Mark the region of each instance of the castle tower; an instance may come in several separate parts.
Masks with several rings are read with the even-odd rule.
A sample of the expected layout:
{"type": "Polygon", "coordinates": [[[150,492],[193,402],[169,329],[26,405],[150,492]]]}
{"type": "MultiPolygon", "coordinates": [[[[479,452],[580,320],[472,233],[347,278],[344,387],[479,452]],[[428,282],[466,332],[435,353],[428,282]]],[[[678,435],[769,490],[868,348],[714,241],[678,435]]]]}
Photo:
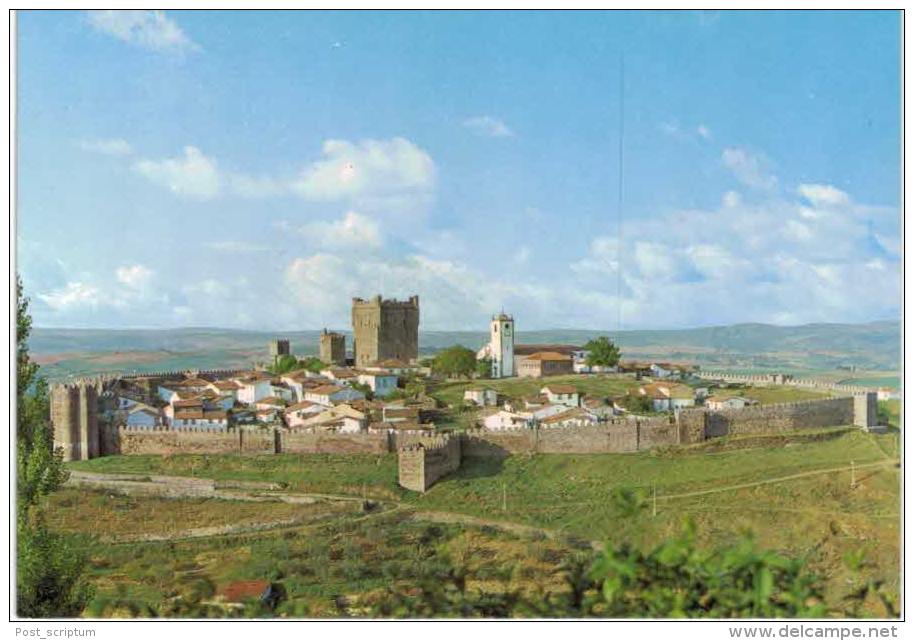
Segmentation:
{"type": "Polygon", "coordinates": [[[80,405],[79,390],[75,385],[61,384],[52,384],[50,391],[50,409],[54,438],[54,448],[62,448],[64,461],[79,460],[79,423],[80,405]]]}
{"type": "Polygon", "coordinates": [[[353,330],[355,363],[356,367],[365,367],[385,359],[395,359],[408,363],[415,362],[418,357],[419,298],[415,294],[406,301],[384,300],[378,295],[369,300],[353,297],[352,306],[352,326],[353,330]]]}
{"type": "Polygon", "coordinates": [[[333,332],[329,331],[325,328],[320,334],[319,349],[319,358],[324,363],[338,365],[345,365],[346,358],[345,341],[345,335],[337,332],[333,332]]]}
{"type": "Polygon", "coordinates": [[[503,312],[493,317],[490,326],[490,357],[492,361],[492,378],[515,377],[514,350],[514,319],[503,312]]]}
{"type": "Polygon", "coordinates": [[[275,363],[283,356],[290,355],[290,343],[288,339],[274,339],[269,342],[269,351],[272,362],[275,363]]]}
{"type": "Polygon", "coordinates": [[[50,391],[51,419],[54,436],[54,448],[62,448],[64,461],[81,460],[97,457],[100,453],[100,438],[98,420],[98,389],[95,383],[87,381],[80,381],[75,384],[53,384],[50,391]]]}

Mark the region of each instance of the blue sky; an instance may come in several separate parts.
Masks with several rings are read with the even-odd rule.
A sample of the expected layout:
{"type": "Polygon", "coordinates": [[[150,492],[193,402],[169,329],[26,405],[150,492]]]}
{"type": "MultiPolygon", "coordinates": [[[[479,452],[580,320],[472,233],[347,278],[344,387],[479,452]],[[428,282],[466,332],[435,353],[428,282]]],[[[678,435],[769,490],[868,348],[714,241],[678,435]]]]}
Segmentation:
{"type": "Polygon", "coordinates": [[[900,316],[899,15],[893,12],[19,12],[18,19],[18,263],[38,326],[77,327],[219,326],[258,329],[347,327],[350,296],[420,294],[425,329],[479,329],[499,309],[513,312],[520,328],[663,328],[746,322],[854,322],[900,316]],[[619,243],[620,57],[625,53],[622,239],[619,243]]]}

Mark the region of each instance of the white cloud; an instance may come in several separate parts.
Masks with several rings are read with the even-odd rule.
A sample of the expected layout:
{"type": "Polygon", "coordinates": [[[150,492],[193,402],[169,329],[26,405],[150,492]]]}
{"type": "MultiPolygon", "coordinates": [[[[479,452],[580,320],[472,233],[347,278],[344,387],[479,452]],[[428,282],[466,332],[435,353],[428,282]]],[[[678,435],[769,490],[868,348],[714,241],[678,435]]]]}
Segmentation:
{"type": "Polygon", "coordinates": [[[154,273],[151,269],[139,264],[118,267],[115,272],[118,282],[132,289],[137,289],[142,287],[149,282],[154,273]]]}
{"type": "Polygon", "coordinates": [[[848,194],[841,190],[830,185],[818,184],[801,184],[798,188],[798,193],[815,206],[840,206],[847,205],[850,201],[848,194]]]}
{"type": "Polygon", "coordinates": [[[111,139],[93,139],[80,141],[79,145],[83,150],[104,155],[121,156],[126,156],[132,154],[132,149],[129,143],[125,140],[117,138],[111,139]]]}
{"type": "Polygon", "coordinates": [[[730,190],[725,193],[722,200],[722,203],[725,208],[736,208],[741,204],[742,200],[741,195],[737,191],[730,190]]]}
{"type": "Polygon", "coordinates": [[[626,327],[667,327],[751,321],[785,323],[864,321],[898,314],[901,287],[899,258],[884,248],[901,242],[897,234],[898,211],[890,209],[858,205],[850,198],[819,198],[816,204],[770,196],[752,204],[726,198],[720,209],[712,211],[689,210],[643,219],[624,228],[625,246],[621,276],[618,271],[616,238],[604,235],[591,241],[587,254],[570,265],[577,277],[565,291],[570,300],[562,304],[563,314],[573,314],[586,300],[591,317],[615,318],[621,305],[626,327]],[[836,210],[832,204],[839,201],[847,204],[836,210]],[[871,228],[880,229],[884,240],[871,228]]]}
{"type": "Polygon", "coordinates": [[[456,261],[441,260],[418,254],[397,258],[367,256],[355,261],[325,252],[293,259],[286,268],[284,281],[290,301],[299,309],[299,322],[314,327],[348,322],[350,299],[355,296],[365,297],[381,291],[387,297],[405,298],[413,294],[420,295],[421,325],[422,329],[455,329],[479,327],[492,312],[505,304],[508,309],[512,300],[524,300],[547,306],[552,302],[551,294],[543,287],[519,281],[505,281],[490,277],[456,261]]]}
{"type": "Polygon", "coordinates": [[[191,40],[176,23],[161,11],[139,10],[105,10],[103,11],[90,11],[88,15],[90,24],[97,30],[123,41],[146,49],[161,53],[179,54],[200,49],[198,45],[191,40]]]}
{"type": "Polygon", "coordinates": [[[497,118],[487,115],[482,115],[469,118],[463,122],[463,126],[478,135],[491,138],[500,138],[513,137],[515,134],[504,122],[497,118]]]}
{"type": "Polygon", "coordinates": [[[307,201],[345,201],[370,204],[375,206],[387,204],[402,207],[428,199],[435,183],[435,165],[429,154],[412,142],[403,138],[394,138],[389,140],[366,140],[356,143],[343,140],[327,140],[322,147],[324,157],[306,167],[292,184],[292,190],[307,201]]]}
{"type": "Polygon", "coordinates": [[[98,306],[101,301],[101,294],[96,287],[80,282],[70,282],[62,288],[46,293],[40,293],[36,296],[55,311],[66,311],[74,308],[98,306]]]}
{"type": "Polygon", "coordinates": [[[754,154],[742,148],[732,147],[724,150],[722,154],[722,160],[725,165],[741,183],[753,188],[763,190],[772,190],[777,187],[778,182],[776,177],[769,170],[769,163],[763,156],[754,154]]]}
{"type": "Polygon", "coordinates": [[[152,182],[165,187],[178,196],[202,200],[214,198],[220,193],[221,181],[215,160],[207,157],[196,147],[188,146],[183,149],[183,156],[156,161],[152,160],[141,160],[134,164],[135,170],[152,182]]]}
{"type": "Polygon", "coordinates": [[[216,251],[230,253],[251,253],[267,251],[268,247],[259,244],[243,241],[229,240],[223,241],[212,241],[205,243],[205,246],[216,251]]]}
{"type": "Polygon", "coordinates": [[[229,175],[228,180],[231,191],[237,195],[248,198],[260,198],[278,196],[288,191],[287,185],[280,180],[269,176],[252,176],[236,173],[229,175]]]}
{"type": "Polygon", "coordinates": [[[330,222],[313,222],[301,227],[300,232],[315,243],[324,246],[336,247],[341,246],[365,246],[375,248],[381,247],[382,241],[382,235],[378,224],[372,219],[352,211],[345,214],[341,220],[330,222]]]}
{"type": "Polygon", "coordinates": [[[712,133],[709,127],[703,124],[695,126],[681,126],[677,121],[667,121],[660,124],[660,128],[663,133],[670,137],[680,141],[694,141],[697,139],[706,140],[711,140],[712,133]]]}

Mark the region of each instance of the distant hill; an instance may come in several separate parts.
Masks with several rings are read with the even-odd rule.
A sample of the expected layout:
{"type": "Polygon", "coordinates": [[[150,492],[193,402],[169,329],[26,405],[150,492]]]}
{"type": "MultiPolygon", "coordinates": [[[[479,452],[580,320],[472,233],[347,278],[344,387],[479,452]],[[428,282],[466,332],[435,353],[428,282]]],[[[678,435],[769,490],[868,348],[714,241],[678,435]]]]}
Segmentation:
{"type": "MultiPolygon", "coordinates": [[[[787,327],[762,324],[745,324],[677,330],[635,330],[618,333],[604,330],[550,330],[517,332],[517,343],[565,343],[582,344],[597,336],[608,335],[622,347],[624,358],[664,359],[693,362],[709,367],[726,367],[732,369],[832,370],[853,366],[860,370],[899,370],[901,327],[898,321],[879,321],[865,324],[814,324],[787,327]]],[[[42,365],[44,374],[51,378],[105,371],[154,371],[191,368],[242,367],[265,358],[268,340],[280,336],[289,338],[294,352],[301,355],[317,353],[319,331],[277,332],[248,331],[212,328],[188,328],[161,330],[98,330],[34,328],[30,343],[30,351],[42,365]]],[[[420,353],[431,354],[457,342],[475,350],[489,340],[486,332],[420,331],[420,353]]]]}

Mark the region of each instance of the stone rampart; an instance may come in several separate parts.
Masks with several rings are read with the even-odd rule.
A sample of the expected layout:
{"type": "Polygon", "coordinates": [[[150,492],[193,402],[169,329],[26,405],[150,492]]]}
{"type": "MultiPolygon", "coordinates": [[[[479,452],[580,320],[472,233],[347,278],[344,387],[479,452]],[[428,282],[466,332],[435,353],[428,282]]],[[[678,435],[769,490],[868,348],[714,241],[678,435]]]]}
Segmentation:
{"type": "Polygon", "coordinates": [[[422,442],[409,445],[399,450],[398,463],[398,479],[401,486],[416,491],[425,492],[439,479],[459,469],[461,462],[461,438],[457,436],[443,436],[424,438],[422,442]]]}

